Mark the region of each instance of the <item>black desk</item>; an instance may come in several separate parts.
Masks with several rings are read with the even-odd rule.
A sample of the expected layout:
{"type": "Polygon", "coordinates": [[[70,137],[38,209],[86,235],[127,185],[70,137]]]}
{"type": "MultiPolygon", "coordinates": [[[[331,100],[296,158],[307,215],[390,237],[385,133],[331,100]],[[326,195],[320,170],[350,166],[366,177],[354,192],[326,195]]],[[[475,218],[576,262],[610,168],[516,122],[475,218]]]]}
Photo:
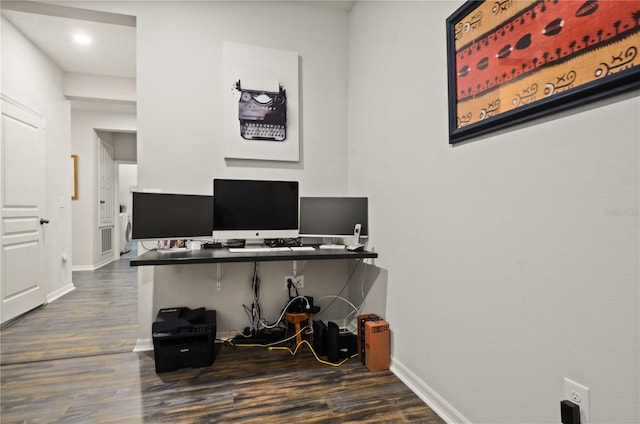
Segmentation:
{"type": "Polygon", "coordinates": [[[336,249],[316,249],[312,251],[284,251],[231,253],[227,247],[217,249],[207,249],[167,252],[149,251],[131,260],[129,266],[170,265],[216,263],[251,262],[284,261],[293,261],[351,259],[377,258],[379,254],[369,251],[352,251],[336,249]]]}

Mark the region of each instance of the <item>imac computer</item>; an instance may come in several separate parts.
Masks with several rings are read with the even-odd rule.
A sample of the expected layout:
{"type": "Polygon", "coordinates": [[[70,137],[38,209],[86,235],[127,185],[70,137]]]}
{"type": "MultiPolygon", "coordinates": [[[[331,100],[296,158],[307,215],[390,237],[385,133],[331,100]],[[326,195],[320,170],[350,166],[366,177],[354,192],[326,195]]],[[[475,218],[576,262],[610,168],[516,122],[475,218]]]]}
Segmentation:
{"type": "Polygon", "coordinates": [[[134,192],[132,206],[132,239],[140,241],[149,240],[211,240],[213,227],[213,197],[208,195],[172,194],[164,193],[134,192]]]}
{"type": "Polygon", "coordinates": [[[298,182],[284,181],[214,179],[213,224],[213,240],[221,240],[242,239],[246,240],[277,239],[297,238],[299,233],[299,203],[298,182]]]}
{"type": "Polygon", "coordinates": [[[356,224],[360,224],[360,237],[368,237],[368,197],[300,197],[300,236],[324,238],[340,238],[353,237],[356,224]]]}

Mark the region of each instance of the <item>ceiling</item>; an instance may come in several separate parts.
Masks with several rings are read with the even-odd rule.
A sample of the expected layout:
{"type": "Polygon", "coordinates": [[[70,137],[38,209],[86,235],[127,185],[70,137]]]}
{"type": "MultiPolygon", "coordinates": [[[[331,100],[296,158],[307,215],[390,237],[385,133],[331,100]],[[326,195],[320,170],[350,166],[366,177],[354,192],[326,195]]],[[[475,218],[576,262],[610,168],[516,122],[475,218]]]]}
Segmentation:
{"type": "Polygon", "coordinates": [[[68,7],[30,2],[20,2],[2,1],[2,15],[65,72],[128,78],[136,78],[136,38],[135,17],[82,10],[68,7]],[[87,34],[92,40],[90,45],[82,45],[73,41],[72,36],[77,33],[87,34]]]}

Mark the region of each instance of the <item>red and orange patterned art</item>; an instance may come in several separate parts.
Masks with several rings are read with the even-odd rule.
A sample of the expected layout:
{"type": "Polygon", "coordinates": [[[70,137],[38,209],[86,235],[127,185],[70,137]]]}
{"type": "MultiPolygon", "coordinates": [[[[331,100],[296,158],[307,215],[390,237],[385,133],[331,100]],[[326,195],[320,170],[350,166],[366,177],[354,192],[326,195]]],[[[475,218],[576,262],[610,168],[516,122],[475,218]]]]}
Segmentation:
{"type": "Polygon", "coordinates": [[[449,22],[449,47],[456,51],[449,53],[450,79],[450,97],[455,92],[455,128],[460,129],[577,88],[626,72],[640,64],[640,0],[503,0],[476,2],[465,5],[465,16],[449,22]],[[453,56],[455,63],[450,63],[453,56]]]}

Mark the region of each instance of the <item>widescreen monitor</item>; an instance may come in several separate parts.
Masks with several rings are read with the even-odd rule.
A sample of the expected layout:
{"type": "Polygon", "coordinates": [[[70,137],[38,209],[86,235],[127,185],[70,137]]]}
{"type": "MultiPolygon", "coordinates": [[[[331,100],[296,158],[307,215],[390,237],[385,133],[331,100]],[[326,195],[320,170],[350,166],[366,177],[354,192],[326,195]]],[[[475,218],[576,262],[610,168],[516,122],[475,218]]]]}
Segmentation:
{"type": "Polygon", "coordinates": [[[132,240],[187,240],[191,239],[210,240],[212,236],[213,226],[213,197],[209,195],[176,194],[162,193],[134,192],[132,207],[132,240]]]}
{"type": "Polygon", "coordinates": [[[368,197],[300,197],[300,236],[335,238],[353,236],[356,223],[361,225],[360,237],[368,237],[368,197]]]}
{"type": "Polygon", "coordinates": [[[299,205],[298,182],[289,181],[214,179],[213,234],[214,240],[243,239],[247,240],[264,239],[297,238],[299,230],[299,205]]]}

